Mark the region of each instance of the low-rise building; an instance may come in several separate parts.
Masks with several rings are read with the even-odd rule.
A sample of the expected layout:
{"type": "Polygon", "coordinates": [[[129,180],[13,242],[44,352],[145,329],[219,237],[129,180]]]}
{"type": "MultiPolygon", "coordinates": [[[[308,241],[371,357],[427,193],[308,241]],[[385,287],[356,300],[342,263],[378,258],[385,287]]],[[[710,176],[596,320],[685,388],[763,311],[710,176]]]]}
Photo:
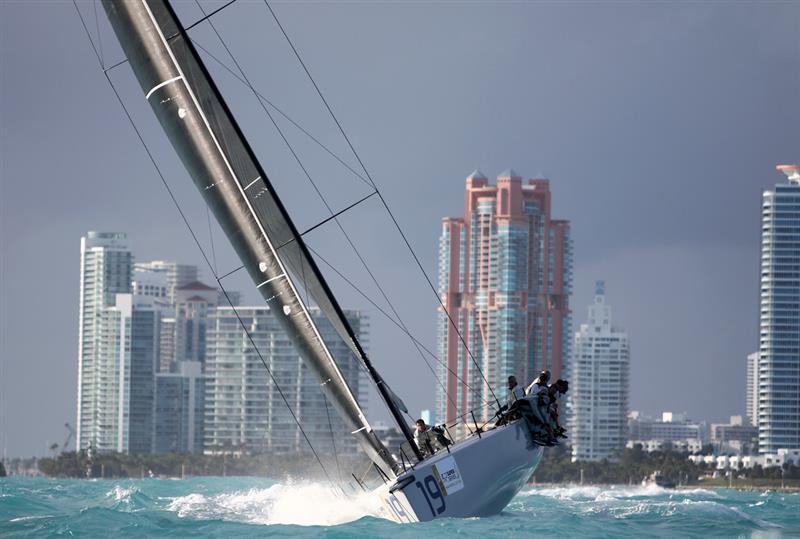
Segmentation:
{"type": "Polygon", "coordinates": [[[721,453],[748,454],[756,451],[758,446],[758,426],[744,424],[742,416],[731,416],[729,424],[711,424],[711,440],[715,447],[716,452],[721,453]]]}
{"type": "Polygon", "coordinates": [[[673,440],[669,441],[652,439],[644,440],[629,440],[625,446],[630,449],[638,445],[646,452],[662,451],[669,450],[687,453],[696,453],[701,451],[703,444],[701,440],[696,438],[689,438],[681,440],[673,440]]]}
{"type": "Polygon", "coordinates": [[[632,447],[637,444],[642,445],[643,449],[652,451],[665,449],[669,447],[675,450],[693,452],[700,451],[701,447],[710,442],[709,427],[707,423],[689,420],[685,413],[663,412],[660,420],[656,420],[637,411],[632,411],[628,416],[628,424],[629,440],[627,446],[632,447]]]}
{"type": "Polygon", "coordinates": [[[685,413],[663,412],[660,421],[634,411],[628,415],[629,439],[652,439],[666,441],[676,441],[688,439],[698,439],[705,443],[709,442],[709,428],[706,422],[693,421],[687,418],[685,413]]]}
{"type": "Polygon", "coordinates": [[[796,466],[800,466],[800,449],[779,449],[776,453],[772,453],[759,455],[690,455],[688,459],[696,464],[714,465],[718,470],[734,469],[751,469],[757,465],[764,468],[775,467],[781,467],[785,464],[791,464],[796,466]]]}

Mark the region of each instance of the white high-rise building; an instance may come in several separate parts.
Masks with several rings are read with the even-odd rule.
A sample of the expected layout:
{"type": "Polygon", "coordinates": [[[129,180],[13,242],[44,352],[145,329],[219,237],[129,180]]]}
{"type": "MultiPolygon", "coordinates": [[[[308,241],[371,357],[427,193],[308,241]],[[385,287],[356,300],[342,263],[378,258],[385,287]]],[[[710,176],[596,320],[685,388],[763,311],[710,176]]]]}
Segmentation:
{"type": "Polygon", "coordinates": [[[603,281],[597,281],[594,303],[588,308],[588,320],[575,335],[573,359],[571,365],[570,395],[571,407],[570,435],[573,461],[584,460],[600,460],[613,457],[613,451],[624,447],[627,440],[627,421],[629,394],[630,349],[627,334],[612,325],[611,307],[605,303],[605,287],[603,281]]]}
{"type": "Polygon", "coordinates": [[[800,448],[800,314],[800,221],[800,165],[778,165],[777,169],[787,175],[787,182],[776,185],[773,190],[764,191],[762,199],[762,231],[761,248],[758,407],[759,451],[764,454],[775,453],[779,450],[800,448]]]}
{"type": "MultiPolygon", "coordinates": [[[[306,453],[309,449],[283,398],[285,397],[318,454],[351,454],[356,451],[355,442],[331,403],[327,402],[313,373],[309,371],[278,321],[267,306],[235,308],[220,306],[208,320],[205,372],[206,380],[205,411],[205,453],[232,449],[275,454],[306,453]],[[262,357],[280,386],[280,392],[262,363],[262,357]]],[[[357,401],[367,400],[363,371],[345,343],[339,338],[333,327],[317,309],[310,309],[311,314],[357,401]]],[[[360,313],[351,311],[346,314],[359,340],[365,345],[366,319],[360,313]]]]}
{"type": "Polygon", "coordinates": [[[101,327],[106,321],[105,309],[116,305],[116,295],[130,293],[133,264],[133,256],[128,247],[126,234],[91,231],[81,239],[80,260],[79,329],[76,443],[77,449],[86,449],[90,442],[94,445],[104,436],[102,432],[110,419],[105,417],[110,413],[106,383],[108,374],[105,369],[101,355],[104,345],[101,327]]]}
{"type": "Polygon", "coordinates": [[[81,434],[83,442],[80,447],[85,448],[90,444],[95,451],[114,451],[126,453],[148,453],[152,451],[155,380],[159,351],[159,333],[162,308],[150,297],[137,296],[130,294],[116,294],[115,305],[103,308],[97,318],[95,342],[93,393],[95,406],[90,421],[85,418],[81,434]]]}
{"type": "Polygon", "coordinates": [[[198,280],[198,269],[196,265],[182,264],[171,261],[156,260],[154,261],[136,263],[135,268],[137,272],[151,272],[162,273],[166,275],[167,298],[170,304],[174,305],[176,288],[189,284],[198,280]]]}
{"type": "Polygon", "coordinates": [[[754,426],[758,426],[758,365],[759,353],[755,352],[748,355],[746,361],[746,416],[750,425],[754,426]]]}

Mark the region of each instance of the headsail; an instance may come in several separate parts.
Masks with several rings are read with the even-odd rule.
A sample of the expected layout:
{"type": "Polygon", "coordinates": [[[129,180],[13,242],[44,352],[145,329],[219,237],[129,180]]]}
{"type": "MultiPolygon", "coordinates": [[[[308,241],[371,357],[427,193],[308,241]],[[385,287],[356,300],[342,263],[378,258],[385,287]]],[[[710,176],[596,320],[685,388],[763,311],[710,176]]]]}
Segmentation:
{"type": "Polygon", "coordinates": [[[397,465],[371,428],[315,325],[293,279],[302,279],[303,288],[313,299],[357,357],[364,363],[393,415],[408,439],[412,435],[397,406],[397,399],[374,369],[306,247],[171,7],[165,0],[103,0],[104,7],[147,99],[171,142],[259,290],[310,368],[318,377],[326,394],[372,460],[389,476],[393,476],[397,465]]]}

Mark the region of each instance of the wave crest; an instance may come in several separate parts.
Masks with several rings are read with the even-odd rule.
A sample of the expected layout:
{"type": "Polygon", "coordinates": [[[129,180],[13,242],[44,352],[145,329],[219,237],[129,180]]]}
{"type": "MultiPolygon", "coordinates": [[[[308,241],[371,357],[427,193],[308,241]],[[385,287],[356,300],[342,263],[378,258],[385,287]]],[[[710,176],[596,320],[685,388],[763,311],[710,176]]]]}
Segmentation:
{"type": "Polygon", "coordinates": [[[182,518],[217,519],[272,525],[276,524],[310,526],[323,526],[347,523],[367,516],[382,517],[382,508],[378,500],[368,493],[345,497],[325,486],[317,484],[278,484],[265,488],[252,488],[246,491],[219,494],[208,496],[197,493],[173,498],[166,509],[176,512],[182,518]]]}

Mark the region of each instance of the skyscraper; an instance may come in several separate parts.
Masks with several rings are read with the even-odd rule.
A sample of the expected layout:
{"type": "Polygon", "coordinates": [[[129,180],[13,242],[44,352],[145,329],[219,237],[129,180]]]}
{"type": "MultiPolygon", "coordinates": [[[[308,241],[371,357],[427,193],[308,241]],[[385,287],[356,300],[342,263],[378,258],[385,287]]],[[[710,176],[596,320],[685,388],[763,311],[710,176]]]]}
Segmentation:
{"type": "Polygon", "coordinates": [[[437,389],[436,416],[442,420],[452,421],[461,414],[473,409],[479,417],[485,401],[491,402],[491,396],[476,368],[478,364],[497,395],[504,396],[507,376],[514,374],[520,381],[529,382],[540,369],[550,369],[555,377],[560,376],[569,356],[571,325],[569,302],[572,273],[572,252],[569,221],[551,219],[551,197],[548,179],[540,178],[525,181],[511,169],[498,176],[496,186],[489,185],[488,179],[476,169],[466,180],[464,217],[444,219],[439,244],[439,295],[447,310],[439,309],[438,322],[439,355],[448,367],[440,366],[439,373],[446,390],[437,389]],[[467,388],[460,378],[473,389],[467,388]]]}
{"type": "Polygon", "coordinates": [[[762,198],[762,229],[761,250],[758,400],[759,451],[763,453],[776,453],[779,448],[800,448],[800,354],[800,165],[780,165],[776,168],[787,176],[789,182],[777,184],[773,190],[764,191],[762,198]]]}
{"type": "Polygon", "coordinates": [[[758,425],[758,363],[759,355],[757,351],[748,355],[746,359],[746,396],[745,400],[746,414],[747,419],[750,425],[754,426],[758,425]]]}
{"type": "Polygon", "coordinates": [[[154,298],[135,295],[130,295],[132,306],[129,319],[130,327],[129,339],[126,351],[128,355],[124,358],[128,379],[120,378],[119,392],[122,396],[121,402],[128,407],[128,445],[117,450],[132,453],[151,453],[153,444],[155,383],[155,375],[158,369],[160,340],[161,318],[164,312],[164,306],[154,298]]]}
{"type": "Polygon", "coordinates": [[[100,326],[104,321],[104,309],[116,306],[116,295],[130,293],[133,264],[133,256],[127,245],[127,236],[123,233],[115,233],[91,231],[81,239],[80,258],[79,331],[76,443],[77,449],[85,449],[90,442],[97,442],[100,432],[108,420],[101,416],[110,413],[106,399],[106,378],[108,374],[101,363],[102,332],[100,326]]]}
{"type": "MultiPolygon", "coordinates": [[[[220,306],[208,322],[206,358],[206,396],[205,449],[207,453],[233,448],[276,454],[285,454],[308,451],[308,446],[284,401],[285,397],[317,452],[333,455],[335,450],[347,455],[356,451],[355,442],[331,404],[327,402],[314,375],[307,368],[286,334],[268,307],[240,307],[220,306]],[[266,361],[280,388],[279,392],[260,359],[266,361]],[[240,318],[248,330],[243,329],[240,318]]],[[[345,343],[340,339],[332,326],[317,309],[310,309],[311,315],[357,400],[366,399],[362,370],[345,343]]],[[[359,312],[345,312],[360,341],[365,344],[366,320],[359,312]]]]}
{"type": "Polygon", "coordinates": [[[575,335],[575,344],[571,370],[570,398],[571,404],[570,428],[573,460],[600,460],[613,456],[612,451],[623,448],[627,440],[627,423],[629,392],[630,348],[627,334],[612,325],[611,307],[605,303],[605,284],[598,280],[594,302],[589,308],[587,321],[575,335]]]}
{"type": "Polygon", "coordinates": [[[154,391],[154,376],[157,364],[161,307],[155,304],[154,298],[138,296],[131,294],[117,294],[113,306],[103,307],[96,318],[94,340],[93,375],[92,384],[81,383],[86,396],[91,394],[92,414],[82,416],[80,448],[86,449],[90,444],[96,451],[114,451],[128,453],[149,453],[152,447],[154,391]]]}

